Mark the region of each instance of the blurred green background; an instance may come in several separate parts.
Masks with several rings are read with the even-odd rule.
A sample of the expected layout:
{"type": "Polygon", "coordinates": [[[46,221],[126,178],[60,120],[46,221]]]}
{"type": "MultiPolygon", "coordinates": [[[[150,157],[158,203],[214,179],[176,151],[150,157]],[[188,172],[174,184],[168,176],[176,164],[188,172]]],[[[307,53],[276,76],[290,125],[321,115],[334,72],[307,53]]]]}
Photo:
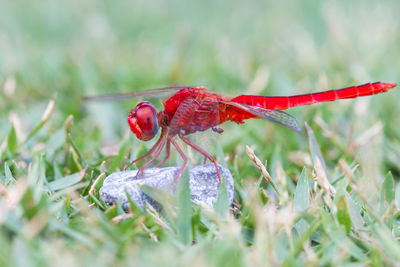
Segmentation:
{"type": "MultiPolygon", "coordinates": [[[[289,95],[339,88],[371,82],[400,82],[400,0],[378,1],[316,1],[236,1],[143,1],[39,1],[1,0],[0,7],[0,141],[2,156],[1,164],[7,163],[15,177],[25,177],[27,165],[18,166],[18,160],[28,164],[41,153],[46,161],[47,180],[51,181],[77,171],[86,163],[96,170],[103,160],[115,163],[108,171],[122,168],[122,163],[112,158],[128,146],[132,148],[131,158],[143,149],[130,133],[126,121],[127,112],[136,105],[136,100],[120,103],[82,103],[82,96],[119,92],[126,92],[178,85],[206,85],[210,90],[229,96],[244,94],[271,95],[289,95]],[[28,136],[40,122],[48,103],[56,94],[55,107],[50,119],[34,136],[28,136]],[[81,166],[64,153],[70,145],[78,152],[81,166]],[[10,148],[10,137],[15,129],[17,146],[10,148]],[[74,119],[73,127],[70,120],[66,121],[71,114],[74,119]]],[[[307,121],[314,130],[331,174],[337,174],[337,161],[342,158],[351,163],[357,162],[364,176],[372,178],[368,192],[372,192],[390,170],[397,180],[400,172],[400,122],[399,87],[389,93],[367,98],[295,108],[288,111],[302,122],[307,121]]],[[[224,126],[225,132],[217,141],[220,145],[219,160],[231,169],[238,168],[242,179],[250,181],[259,175],[245,154],[245,145],[253,145],[261,159],[280,163],[293,181],[297,181],[298,174],[307,163],[308,144],[307,139],[267,122],[252,120],[243,125],[224,126]]],[[[3,241],[11,247],[14,239],[6,237],[3,241]]],[[[80,193],[87,198],[87,190],[80,193]]],[[[274,165],[271,173],[277,174],[274,165]]],[[[174,158],[168,163],[176,164],[174,158]]],[[[92,176],[86,187],[92,183],[92,176]]]]}
{"type": "MultiPolygon", "coordinates": [[[[0,13],[0,76],[3,87],[12,88],[14,93],[4,93],[0,101],[2,113],[6,115],[12,113],[20,122],[19,138],[24,139],[24,132],[29,132],[39,119],[49,99],[57,92],[55,115],[48,125],[58,128],[71,113],[76,117],[76,133],[91,133],[116,144],[127,133],[126,116],[130,108],[134,107],[135,101],[115,105],[106,103],[90,105],[84,109],[81,100],[82,96],[114,92],[127,92],[174,85],[206,85],[211,90],[230,96],[234,96],[246,93],[264,95],[287,95],[318,91],[377,81],[397,82],[399,69],[399,25],[398,12],[400,5],[398,1],[377,2],[373,1],[282,1],[254,1],[250,3],[239,1],[167,1],[121,1],[117,2],[85,1],[3,1],[0,13]]],[[[353,115],[354,101],[349,104],[322,104],[315,107],[297,108],[289,112],[301,120],[310,120],[316,111],[326,111],[325,119],[334,122],[330,127],[346,132],[352,124],[366,123],[363,127],[371,126],[370,115],[376,120],[381,118],[388,124],[396,125],[398,109],[395,99],[400,94],[395,90],[391,95],[374,97],[368,108],[374,111],[358,117],[353,115]],[[346,109],[350,117],[348,123],[339,121],[346,109]]],[[[220,142],[232,143],[253,132],[252,129],[261,129],[258,140],[252,139],[245,143],[264,141],[282,143],[278,138],[269,139],[265,129],[267,123],[257,121],[245,126],[229,128],[225,138],[220,138],[220,142]]],[[[9,130],[9,117],[1,116],[0,136],[4,136],[9,130]]],[[[282,135],[294,134],[279,130],[282,135]]]]}

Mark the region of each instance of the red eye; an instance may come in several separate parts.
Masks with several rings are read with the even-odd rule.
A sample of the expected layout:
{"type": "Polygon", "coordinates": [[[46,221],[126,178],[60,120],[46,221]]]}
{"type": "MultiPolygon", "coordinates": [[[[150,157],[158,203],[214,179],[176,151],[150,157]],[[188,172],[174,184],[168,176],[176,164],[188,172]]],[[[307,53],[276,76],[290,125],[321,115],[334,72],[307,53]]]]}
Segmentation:
{"type": "Polygon", "coordinates": [[[157,133],[159,128],[157,118],[157,112],[150,102],[145,101],[138,104],[128,117],[128,122],[132,131],[136,134],[137,138],[146,141],[152,139],[157,133]]]}

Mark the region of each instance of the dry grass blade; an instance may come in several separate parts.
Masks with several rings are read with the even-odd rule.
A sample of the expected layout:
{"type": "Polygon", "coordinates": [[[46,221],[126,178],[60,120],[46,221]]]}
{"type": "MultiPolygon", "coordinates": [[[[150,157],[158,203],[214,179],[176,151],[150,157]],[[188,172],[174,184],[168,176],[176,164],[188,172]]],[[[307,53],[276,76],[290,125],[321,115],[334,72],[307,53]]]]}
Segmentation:
{"type": "Polygon", "coordinates": [[[248,87],[248,89],[247,94],[254,95],[260,94],[262,91],[267,85],[269,80],[270,74],[270,73],[269,69],[267,65],[263,65],[257,69],[254,79],[253,79],[248,87]]]}
{"type": "Polygon", "coordinates": [[[154,222],[163,228],[167,230],[172,231],[171,227],[169,226],[167,222],[165,222],[163,218],[151,205],[147,205],[146,208],[146,212],[150,215],[151,215],[154,220],[154,222]]]}
{"type": "MultiPolygon", "coordinates": [[[[396,266],[400,266],[400,127],[399,86],[384,94],[290,108],[287,112],[311,123],[314,133],[305,140],[306,128],[301,136],[263,120],[250,119],[241,125],[223,124],[225,132],[219,139],[208,136],[210,131],[191,135],[204,148],[204,135],[209,142],[210,149],[221,162],[224,158],[234,180],[234,189],[227,184],[227,190],[233,190],[234,200],[230,212],[223,189],[214,208],[192,203],[187,193],[168,197],[158,191],[141,186],[143,192],[161,205],[147,206],[144,212],[129,196],[132,190],[124,190],[128,207],[119,202],[109,208],[100,197],[100,188],[108,174],[123,168],[138,152],[147,152],[156,139],[145,142],[136,139],[125,118],[138,101],[149,100],[160,111],[166,99],[181,88],[176,87],[150,91],[134,92],[141,88],[157,88],[163,85],[178,86],[182,83],[204,83],[226,101],[240,95],[267,96],[295,96],[360,85],[385,76],[384,82],[397,82],[400,32],[399,1],[370,1],[316,1],[311,5],[295,5],[295,12],[288,12],[288,1],[220,2],[211,9],[206,1],[128,1],[115,1],[107,5],[99,5],[97,1],[86,1],[84,6],[62,1],[4,1],[0,8],[1,20],[8,28],[1,29],[0,120],[0,266],[74,266],[83,265],[192,266],[396,266]],[[316,70],[321,61],[329,74],[316,70]],[[177,35],[167,31],[178,26],[177,35]],[[128,102],[107,102],[102,100],[124,100],[128,102]],[[88,166],[86,176],[79,172],[88,166]],[[116,94],[96,97],[107,92],[116,94]],[[277,36],[272,42],[266,36],[277,36]],[[332,53],[332,46],[341,48],[332,53]]],[[[281,122],[290,128],[297,125],[289,115],[236,104],[229,107],[233,113],[246,109],[274,122],[281,122]]],[[[325,94],[313,94],[309,103],[332,99],[333,92],[325,94]]],[[[204,111],[224,111],[216,96],[204,111]]],[[[172,150],[169,165],[181,165],[180,154],[172,150]]],[[[204,159],[190,149],[187,157],[197,165],[204,159]]],[[[365,86],[350,96],[362,95],[375,86],[365,86]]],[[[208,194],[209,184],[202,184],[204,194],[208,194]]],[[[167,104],[174,110],[176,102],[167,104]]]]}
{"type": "Polygon", "coordinates": [[[4,83],[3,89],[4,91],[4,95],[8,98],[10,98],[14,96],[16,87],[16,82],[15,77],[11,76],[9,77],[8,77],[4,83]]]}
{"type": "Polygon", "coordinates": [[[103,171],[95,180],[91,186],[90,190],[89,191],[89,195],[92,196],[93,196],[93,193],[97,184],[99,181],[105,174],[103,171]]]}
{"type": "Polygon", "coordinates": [[[313,163],[315,166],[315,162],[318,157],[319,159],[319,160],[324,171],[326,174],[326,165],[320,149],[319,145],[317,141],[314,133],[312,129],[306,121],[305,124],[308,137],[309,145],[313,163]]]}
{"type": "Polygon", "coordinates": [[[252,161],[256,167],[256,168],[260,170],[263,176],[271,185],[279,196],[280,196],[280,193],[276,186],[272,180],[270,175],[266,168],[262,163],[260,159],[254,154],[254,150],[248,146],[246,144],[246,152],[249,157],[252,161]]]}
{"type": "Polygon", "coordinates": [[[30,221],[25,224],[22,230],[23,233],[26,238],[31,239],[38,235],[48,223],[50,219],[49,215],[42,211],[35,215],[30,221]]]}
{"type": "Polygon", "coordinates": [[[54,96],[49,102],[42,116],[41,121],[34,129],[26,138],[23,143],[23,144],[30,140],[47,122],[51,117],[54,111],[55,105],[55,99],[57,95],[56,93],[54,96]]]}
{"type": "Polygon", "coordinates": [[[126,219],[131,218],[135,215],[133,213],[129,213],[127,214],[122,214],[117,216],[113,218],[112,217],[112,222],[113,224],[117,224],[126,219]]]}
{"type": "Polygon", "coordinates": [[[246,152],[249,157],[253,162],[258,169],[261,170],[261,171],[263,175],[267,180],[268,182],[272,183],[272,181],[271,177],[269,173],[266,169],[266,168],[262,163],[260,159],[254,154],[254,150],[248,146],[246,146],[246,152]]]}
{"type": "Polygon", "coordinates": [[[23,197],[28,187],[25,181],[23,180],[18,180],[13,188],[6,188],[6,187],[2,185],[0,189],[1,189],[2,198],[0,198],[0,224],[1,226],[4,221],[9,211],[14,210],[23,197]]]}
{"type": "Polygon", "coordinates": [[[55,106],[55,100],[56,96],[55,94],[54,98],[53,98],[49,101],[48,106],[47,106],[45,111],[42,116],[41,121],[42,122],[47,122],[50,118],[53,113],[55,106]]]}
{"type": "MultiPolygon", "coordinates": [[[[356,182],[353,172],[353,171],[350,167],[345,161],[344,159],[340,159],[339,162],[339,167],[342,172],[343,172],[344,176],[352,186],[355,186],[356,182]]],[[[354,167],[356,168],[359,166],[357,165],[354,167]]]]}
{"type": "Polygon", "coordinates": [[[363,146],[369,143],[375,137],[382,133],[383,127],[383,123],[379,121],[370,128],[363,133],[363,134],[356,138],[356,139],[353,144],[354,148],[362,147],[363,146]]]}
{"type": "Polygon", "coordinates": [[[316,158],[314,165],[314,168],[316,175],[317,180],[321,187],[328,193],[332,196],[333,196],[336,194],[336,190],[330,183],[327,177],[327,175],[325,171],[319,158],[316,158]]]}

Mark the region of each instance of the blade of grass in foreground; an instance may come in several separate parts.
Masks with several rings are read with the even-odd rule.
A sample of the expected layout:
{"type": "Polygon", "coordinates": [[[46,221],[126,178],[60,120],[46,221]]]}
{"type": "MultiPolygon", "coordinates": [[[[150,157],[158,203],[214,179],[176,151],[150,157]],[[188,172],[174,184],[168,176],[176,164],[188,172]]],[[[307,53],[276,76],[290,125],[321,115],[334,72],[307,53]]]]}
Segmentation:
{"type": "Polygon", "coordinates": [[[52,191],[55,191],[70,187],[71,186],[83,180],[84,177],[86,173],[86,168],[85,170],[78,173],[72,174],[60,179],[55,180],[49,183],[49,186],[52,191]]]}
{"type": "Polygon", "coordinates": [[[140,185],[140,189],[147,195],[161,205],[163,210],[163,214],[170,223],[168,226],[174,229],[175,225],[171,222],[174,222],[175,214],[176,197],[173,195],[167,192],[157,188],[146,185],[140,185]]]}
{"type": "Polygon", "coordinates": [[[10,152],[13,154],[16,152],[18,146],[18,142],[14,125],[12,125],[10,131],[8,135],[7,144],[7,146],[10,152]]]}
{"type": "Polygon", "coordinates": [[[217,213],[224,218],[228,212],[229,210],[229,199],[227,190],[226,185],[226,180],[224,176],[223,175],[222,180],[219,189],[216,201],[215,200],[214,208],[217,213]]]}
{"type": "Polygon", "coordinates": [[[192,204],[189,183],[189,177],[188,168],[187,167],[179,178],[179,182],[177,190],[177,232],[179,240],[184,244],[189,245],[192,241],[192,228],[191,221],[193,212],[192,209],[192,204]]]}
{"type": "Polygon", "coordinates": [[[305,122],[308,138],[310,151],[311,152],[312,160],[314,165],[315,165],[317,160],[318,158],[321,164],[322,164],[323,168],[325,171],[326,173],[326,165],[319,146],[314,133],[312,129],[307,122],[305,122]]]}
{"type": "Polygon", "coordinates": [[[301,172],[299,180],[298,180],[295,192],[294,199],[294,206],[295,210],[299,211],[303,211],[307,209],[309,207],[310,203],[310,188],[308,178],[306,174],[305,168],[303,168],[302,172],[301,172]]]}
{"type": "MultiPolygon", "coordinates": [[[[5,171],[4,181],[0,181],[5,185],[8,185],[12,183],[14,184],[16,181],[12,174],[12,173],[6,161],[4,164],[4,173],[5,171]]],[[[2,177],[1,175],[0,178],[2,177]]]]}
{"type": "Polygon", "coordinates": [[[389,172],[386,176],[382,185],[382,194],[381,199],[384,200],[382,199],[386,200],[387,204],[391,205],[390,204],[395,198],[395,186],[394,179],[391,172],[389,172]]]}

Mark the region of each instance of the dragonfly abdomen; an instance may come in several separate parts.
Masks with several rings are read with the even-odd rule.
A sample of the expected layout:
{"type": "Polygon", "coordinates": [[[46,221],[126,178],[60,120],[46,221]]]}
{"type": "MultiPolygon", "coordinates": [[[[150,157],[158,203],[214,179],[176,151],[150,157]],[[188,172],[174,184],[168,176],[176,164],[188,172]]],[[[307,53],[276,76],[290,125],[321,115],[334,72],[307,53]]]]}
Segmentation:
{"type": "Polygon", "coordinates": [[[321,102],[334,101],[340,99],[344,99],[355,98],[361,96],[367,96],[385,92],[396,86],[397,84],[376,82],[377,83],[368,83],[363,85],[350,87],[341,89],[302,95],[290,96],[254,96],[242,95],[232,99],[231,101],[275,110],[281,110],[303,105],[309,105],[321,102]]]}

